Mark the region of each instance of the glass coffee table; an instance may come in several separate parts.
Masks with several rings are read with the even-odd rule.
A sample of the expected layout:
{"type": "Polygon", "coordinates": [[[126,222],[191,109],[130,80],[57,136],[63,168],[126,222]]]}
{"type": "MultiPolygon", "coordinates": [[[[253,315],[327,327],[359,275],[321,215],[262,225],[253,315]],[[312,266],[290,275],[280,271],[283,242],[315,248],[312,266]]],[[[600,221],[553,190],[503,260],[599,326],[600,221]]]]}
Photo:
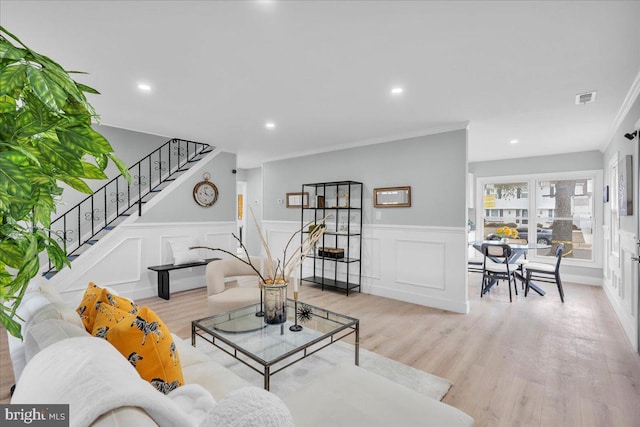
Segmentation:
{"type": "MultiPolygon", "coordinates": [[[[200,337],[228,354],[263,376],[265,389],[269,391],[270,377],[276,373],[338,341],[355,333],[355,364],[359,366],[359,319],[350,317],[307,304],[303,304],[312,310],[311,318],[303,323],[297,322],[304,327],[301,331],[293,332],[289,328],[295,321],[294,300],[287,300],[287,321],[279,325],[265,325],[263,318],[255,315],[260,309],[260,303],[201,319],[192,322],[192,346],[196,346],[196,336],[200,337]]],[[[298,301],[298,309],[303,305],[298,301]]]]}

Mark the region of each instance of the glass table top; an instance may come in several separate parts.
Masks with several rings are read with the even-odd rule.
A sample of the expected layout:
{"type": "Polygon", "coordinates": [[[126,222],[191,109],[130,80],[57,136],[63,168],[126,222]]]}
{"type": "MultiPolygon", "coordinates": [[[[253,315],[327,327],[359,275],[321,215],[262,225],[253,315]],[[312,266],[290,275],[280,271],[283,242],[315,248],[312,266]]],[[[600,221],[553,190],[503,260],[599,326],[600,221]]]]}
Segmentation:
{"type": "MultiPolygon", "coordinates": [[[[204,318],[193,322],[193,327],[201,330],[235,348],[251,354],[265,364],[278,360],[328,338],[343,330],[353,329],[359,321],[354,318],[336,313],[308,304],[304,305],[312,310],[312,315],[310,320],[298,323],[304,327],[300,332],[289,331],[289,327],[295,323],[294,300],[288,300],[287,307],[287,321],[279,325],[268,325],[264,323],[263,317],[258,317],[254,314],[259,311],[260,304],[255,304],[225,313],[204,318]]],[[[299,301],[298,310],[303,305],[299,301]]]]}

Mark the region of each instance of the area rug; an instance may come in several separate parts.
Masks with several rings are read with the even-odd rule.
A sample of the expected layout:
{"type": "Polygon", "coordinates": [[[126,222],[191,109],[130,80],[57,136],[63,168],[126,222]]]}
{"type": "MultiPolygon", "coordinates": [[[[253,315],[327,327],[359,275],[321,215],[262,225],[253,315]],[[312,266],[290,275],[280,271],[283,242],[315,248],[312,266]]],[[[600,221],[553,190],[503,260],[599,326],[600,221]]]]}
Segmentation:
{"type": "MultiPolygon", "coordinates": [[[[270,385],[270,391],[282,398],[297,391],[311,381],[317,376],[325,374],[338,364],[354,363],[355,359],[353,345],[339,341],[271,376],[270,385]]],[[[453,383],[448,380],[411,367],[361,348],[360,353],[360,367],[374,373],[381,375],[431,398],[441,400],[447,393],[453,383]]],[[[263,377],[237,360],[198,337],[197,348],[205,353],[214,360],[229,369],[242,378],[253,385],[263,387],[263,377]]]]}

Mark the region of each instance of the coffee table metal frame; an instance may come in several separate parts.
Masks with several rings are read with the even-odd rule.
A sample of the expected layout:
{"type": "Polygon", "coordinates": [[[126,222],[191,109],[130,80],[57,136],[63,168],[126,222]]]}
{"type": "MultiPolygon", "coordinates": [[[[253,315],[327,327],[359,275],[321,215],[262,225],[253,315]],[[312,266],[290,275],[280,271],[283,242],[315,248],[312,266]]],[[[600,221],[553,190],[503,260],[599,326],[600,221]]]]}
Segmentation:
{"type": "MultiPolygon", "coordinates": [[[[210,326],[218,323],[233,321],[235,317],[254,316],[260,308],[260,303],[197,320],[192,322],[192,346],[196,347],[196,336],[198,336],[236,359],[264,377],[264,389],[269,390],[271,376],[321,350],[326,347],[351,335],[355,334],[355,365],[359,365],[359,319],[354,318],[308,304],[313,310],[313,317],[317,320],[335,323],[335,327],[331,327],[325,332],[318,332],[320,335],[278,356],[265,360],[246,349],[241,344],[234,341],[232,337],[241,337],[254,331],[231,333],[226,333],[210,326]],[[283,365],[275,367],[279,363],[293,357],[295,355],[299,356],[283,365]]],[[[288,330],[291,322],[287,322],[279,325],[265,325],[264,328],[279,328],[281,336],[300,333],[288,330]]],[[[293,300],[288,299],[288,318],[291,319],[295,316],[293,300]]],[[[257,319],[262,321],[262,317],[257,319]]]]}

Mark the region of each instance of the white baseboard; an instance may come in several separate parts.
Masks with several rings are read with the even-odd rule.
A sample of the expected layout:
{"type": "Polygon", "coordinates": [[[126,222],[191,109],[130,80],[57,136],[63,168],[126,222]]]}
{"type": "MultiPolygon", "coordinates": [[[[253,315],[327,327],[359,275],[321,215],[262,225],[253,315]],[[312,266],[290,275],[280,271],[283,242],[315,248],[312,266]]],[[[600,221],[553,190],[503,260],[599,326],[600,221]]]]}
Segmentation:
{"type": "Polygon", "coordinates": [[[627,315],[624,309],[621,305],[620,300],[614,293],[610,287],[605,285],[603,288],[611,306],[614,310],[619,323],[622,327],[631,345],[636,351],[640,351],[638,340],[637,327],[634,323],[634,318],[627,315]]]}

